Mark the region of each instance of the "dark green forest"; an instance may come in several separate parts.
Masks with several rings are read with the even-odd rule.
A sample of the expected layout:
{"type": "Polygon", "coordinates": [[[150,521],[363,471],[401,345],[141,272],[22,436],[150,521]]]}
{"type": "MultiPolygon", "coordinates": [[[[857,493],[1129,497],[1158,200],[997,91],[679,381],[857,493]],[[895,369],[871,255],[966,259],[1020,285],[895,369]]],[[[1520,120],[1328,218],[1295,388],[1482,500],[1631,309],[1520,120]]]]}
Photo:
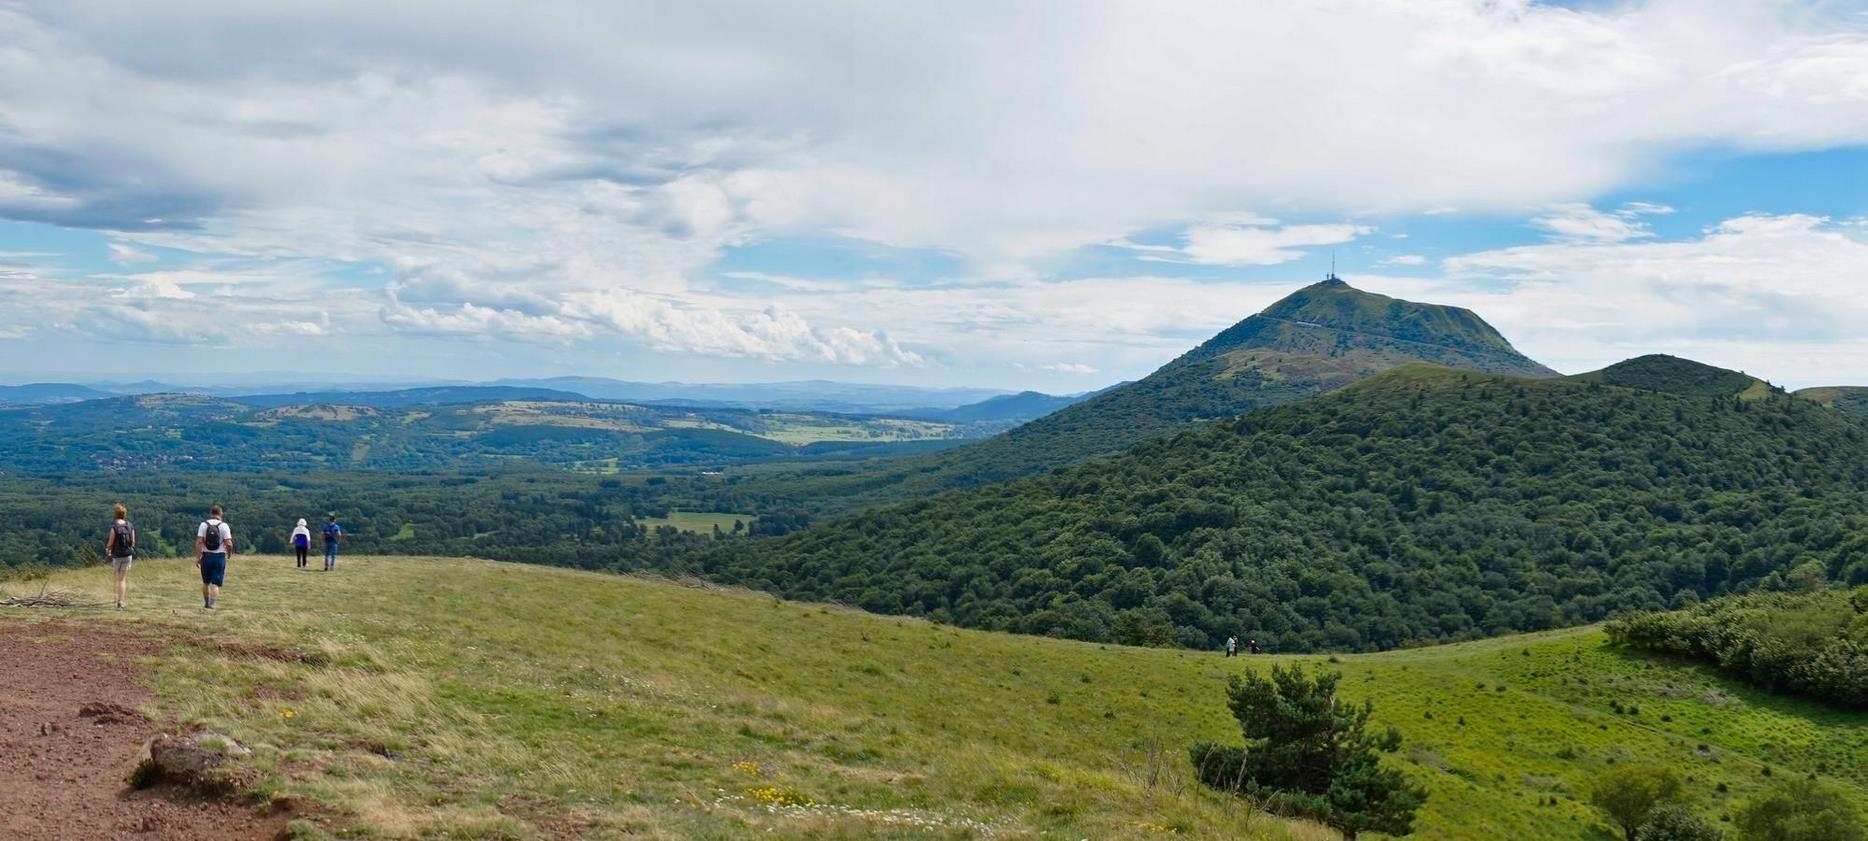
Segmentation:
{"type": "MultiPolygon", "coordinates": [[[[1826,580],[1868,583],[1868,426],[1811,402],[1746,385],[1741,397],[1694,386],[1682,394],[1580,380],[1530,380],[1412,365],[1310,401],[1261,411],[1048,476],[871,510],[776,541],[726,544],[691,560],[694,569],[716,578],[801,598],[836,600],[880,612],[918,614],[961,625],[1127,643],[1209,646],[1235,632],[1282,650],[1371,650],[1587,623],[1628,611],[1661,609],[1740,590],[1783,587],[1792,568],[1817,569],[1826,580]]],[[[1707,382],[1705,365],[1650,359],[1614,375],[1621,382],[1663,389],[1707,382]]]]}

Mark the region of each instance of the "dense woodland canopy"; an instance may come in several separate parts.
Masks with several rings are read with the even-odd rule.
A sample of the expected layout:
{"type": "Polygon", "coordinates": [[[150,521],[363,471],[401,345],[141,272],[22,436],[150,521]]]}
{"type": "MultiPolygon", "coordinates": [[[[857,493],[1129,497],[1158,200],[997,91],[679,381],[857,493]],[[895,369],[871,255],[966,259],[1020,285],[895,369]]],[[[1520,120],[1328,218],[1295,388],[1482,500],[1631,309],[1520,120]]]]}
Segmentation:
{"type": "MultiPolygon", "coordinates": [[[[777,541],[724,545],[698,559],[696,568],[711,576],[800,598],[837,600],[877,611],[919,614],[964,625],[1097,640],[1210,647],[1235,632],[1283,650],[1374,649],[1584,623],[1629,610],[1658,609],[1747,588],[1781,586],[1789,569],[1815,564],[1826,579],[1868,583],[1868,426],[1811,402],[1728,379],[1740,394],[1658,391],[1585,380],[1525,380],[1413,365],[1314,400],[1267,410],[1048,476],[869,511],[777,541]]],[[[1707,381],[1705,365],[1647,358],[1637,376],[1621,370],[1620,381],[1662,389],[1707,381]]]]}

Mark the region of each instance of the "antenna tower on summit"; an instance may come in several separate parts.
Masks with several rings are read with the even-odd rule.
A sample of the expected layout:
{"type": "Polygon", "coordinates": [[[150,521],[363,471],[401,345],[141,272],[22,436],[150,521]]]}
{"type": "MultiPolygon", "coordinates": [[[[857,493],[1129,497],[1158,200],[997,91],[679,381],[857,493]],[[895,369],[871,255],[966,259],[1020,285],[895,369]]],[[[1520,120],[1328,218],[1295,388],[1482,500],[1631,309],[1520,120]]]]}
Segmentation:
{"type": "Polygon", "coordinates": [[[1336,257],[1333,250],[1331,253],[1331,260],[1329,273],[1326,280],[1338,280],[1338,278],[1335,270],[1336,266],[1336,257]]]}

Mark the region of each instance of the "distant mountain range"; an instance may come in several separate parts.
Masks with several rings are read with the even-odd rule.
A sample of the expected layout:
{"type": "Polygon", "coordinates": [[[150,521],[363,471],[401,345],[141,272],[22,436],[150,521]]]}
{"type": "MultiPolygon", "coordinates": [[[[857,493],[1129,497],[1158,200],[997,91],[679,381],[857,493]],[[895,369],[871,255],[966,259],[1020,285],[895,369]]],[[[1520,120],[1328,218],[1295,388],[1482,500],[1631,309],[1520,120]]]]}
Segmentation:
{"type": "Polygon", "coordinates": [[[949,446],[969,436],[989,434],[999,426],[830,413],[647,405],[592,399],[548,389],[496,386],[422,388],[383,392],[306,393],[228,398],[194,394],[147,394],[0,408],[0,471],[51,474],[82,470],[298,471],[340,468],[382,470],[481,470],[520,460],[602,472],[655,468],[702,468],[754,461],[847,459],[949,446]]]}
{"type": "Polygon", "coordinates": [[[1126,384],[1120,383],[1105,389],[1069,395],[1053,395],[1032,391],[995,396],[976,403],[939,411],[916,411],[905,413],[910,417],[951,423],[1022,422],[1039,418],[1126,384]]]}
{"type": "Polygon", "coordinates": [[[551,377],[547,378],[495,380],[487,385],[558,389],[578,393],[592,398],[632,402],[743,408],[760,408],[864,414],[900,414],[954,408],[1000,396],[1005,392],[975,388],[931,388],[869,384],[857,384],[818,380],[770,383],[720,384],[665,382],[635,382],[596,377],[551,377]]]}
{"type": "MultiPolygon", "coordinates": [[[[586,399],[715,408],[766,409],[916,417],[928,417],[997,398],[1033,395],[1065,404],[1069,399],[1028,392],[1019,396],[992,389],[962,387],[944,388],[848,383],[819,380],[752,384],[661,383],[635,382],[599,377],[568,376],[558,377],[496,380],[491,382],[394,382],[300,384],[284,378],[274,382],[204,383],[182,384],[154,380],[74,383],[52,382],[0,387],[0,405],[52,403],[112,396],[166,393],[190,393],[233,398],[258,398],[277,406],[301,398],[381,406],[388,398],[367,396],[400,393],[422,400],[440,399],[455,402],[448,391],[472,400],[470,389],[518,389],[526,393],[570,395],[586,399]]],[[[974,411],[974,420],[1026,420],[1043,413],[1043,401],[1027,398],[1006,407],[974,411]]]]}
{"type": "Polygon", "coordinates": [[[585,402],[591,399],[585,395],[561,390],[507,386],[435,386],[381,391],[337,391],[233,396],[230,400],[247,406],[262,408],[318,404],[386,408],[505,401],[585,402]]]}
{"type": "Polygon", "coordinates": [[[48,404],[70,402],[108,397],[111,393],[81,385],[66,383],[33,383],[16,386],[0,386],[0,405],[48,404]]]}

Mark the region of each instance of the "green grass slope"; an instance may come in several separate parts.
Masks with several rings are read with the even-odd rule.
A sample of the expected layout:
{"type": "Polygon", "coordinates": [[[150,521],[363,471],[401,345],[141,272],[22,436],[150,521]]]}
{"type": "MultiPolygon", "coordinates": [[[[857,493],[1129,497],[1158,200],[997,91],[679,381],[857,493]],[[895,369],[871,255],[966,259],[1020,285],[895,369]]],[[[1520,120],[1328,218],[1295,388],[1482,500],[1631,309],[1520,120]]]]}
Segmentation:
{"type": "Polygon", "coordinates": [[[1798,390],[1794,395],[1819,403],[1855,417],[1868,419],[1868,387],[1852,386],[1837,386],[1835,387],[1817,387],[1798,390]]]}
{"type": "MultiPolygon", "coordinates": [[[[1326,830],[1268,817],[1188,783],[1184,745],[1200,739],[1237,739],[1221,694],[1227,673],[1274,661],[979,632],[661,581],[476,561],[389,557],[345,558],[337,574],[296,571],[286,558],[236,557],[220,612],[202,613],[185,561],[138,562],[130,611],[82,618],[176,640],[152,665],[156,715],[213,728],[256,746],[260,795],[303,800],[324,816],[322,831],[349,837],[1078,839],[1091,838],[1327,839],[1326,830]]],[[[1429,839],[1606,839],[1610,830],[1576,797],[1588,778],[1614,762],[1660,761],[1683,771],[1694,808],[1715,819],[1777,775],[1815,772],[1868,792],[1868,716],[1774,697],[1721,678],[1706,668],[1609,650],[1596,629],[1573,630],[1384,654],[1291,658],[1343,670],[1347,696],[1374,699],[1381,720],[1401,727],[1408,745],[1390,759],[1432,792],[1413,837],[1429,839]]],[[[61,572],[52,583],[106,597],[108,572],[96,568],[61,572]]],[[[46,612],[0,611],[0,622],[36,621],[46,612]]]]}
{"type": "Polygon", "coordinates": [[[1282,650],[1362,650],[1584,624],[1627,610],[1664,608],[1686,594],[1701,598],[1772,580],[1794,565],[1816,559],[1830,578],[1868,584],[1868,429],[1814,404],[1771,393],[1756,399],[1616,387],[1589,380],[1528,380],[1418,365],[1397,369],[1312,400],[1262,411],[1050,475],[867,511],[772,541],[725,546],[694,561],[707,576],[804,599],[839,601],[879,612],[924,615],[966,626],[1107,641],[1213,647],[1230,632],[1271,640],[1282,650]]]}
{"type": "Polygon", "coordinates": [[[1255,409],[1300,401],[1403,364],[1426,362],[1466,370],[1529,377],[1554,377],[1557,373],[1518,353],[1502,335],[1471,311],[1456,307],[1410,302],[1359,290],[1333,278],[1303,288],[1208,340],[1139,381],[1119,386],[987,440],[931,455],[892,463],[827,482],[814,493],[832,510],[849,511],[878,502],[918,498],[947,489],[975,486],[1037,474],[1119,452],[1205,422],[1229,418],[1255,409]]]}

